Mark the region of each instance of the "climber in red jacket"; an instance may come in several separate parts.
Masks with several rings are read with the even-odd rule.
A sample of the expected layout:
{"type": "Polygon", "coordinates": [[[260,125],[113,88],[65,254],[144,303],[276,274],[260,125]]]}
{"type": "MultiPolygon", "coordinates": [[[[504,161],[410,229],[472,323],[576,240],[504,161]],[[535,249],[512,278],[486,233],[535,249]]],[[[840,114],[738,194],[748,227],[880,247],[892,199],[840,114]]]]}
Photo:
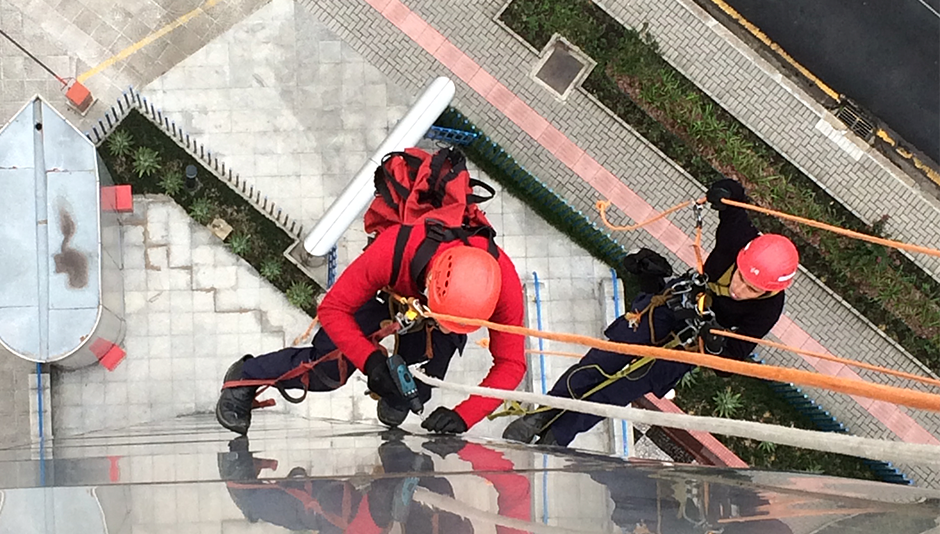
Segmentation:
{"type": "MultiPolygon", "coordinates": [[[[512,261],[492,240],[492,234],[473,232],[460,235],[462,228],[443,228],[430,219],[421,225],[402,225],[384,230],[343,273],[317,309],[322,329],[315,335],[312,347],[285,349],[258,357],[245,356],[230,367],[224,381],[275,379],[304,362],[315,361],[338,348],[343,356],[316,366],[308,373],[306,386],[297,378],[279,383],[278,388],[304,388],[311,391],[330,391],[343,385],[348,377],[347,369],[358,369],[367,376],[369,389],[380,397],[377,416],[385,425],[397,426],[407,417],[408,407],[387,366],[385,354],[367,337],[390,319],[390,307],[382,293],[384,288],[401,297],[420,297],[433,312],[522,326],[524,311],[521,285],[512,261]]],[[[477,328],[443,321],[433,326],[429,320],[427,327],[398,336],[397,351],[408,364],[426,362],[425,373],[443,379],[451,357],[465,346],[467,334],[477,328]]],[[[480,386],[511,390],[520,383],[526,371],[523,336],[491,331],[489,348],[494,364],[480,386]]],[[[431,432],[463,433],[501,405],[497,399],[472,396],[454,408],[437,408],[421,425],[431,432]]],[[[224,427],[241,434],[247,433],[257,385],[224,388],[216,408],[217,419],[224,427]]],[[[429,400],[431,388],[419,382],[417,386],[421,402],[429,400]]]]}

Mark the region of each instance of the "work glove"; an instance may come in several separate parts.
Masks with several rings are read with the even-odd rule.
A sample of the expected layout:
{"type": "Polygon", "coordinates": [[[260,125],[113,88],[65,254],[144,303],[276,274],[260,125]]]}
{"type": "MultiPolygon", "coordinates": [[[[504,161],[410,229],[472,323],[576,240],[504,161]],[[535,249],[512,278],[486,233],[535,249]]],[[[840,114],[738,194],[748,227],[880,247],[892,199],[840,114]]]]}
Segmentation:
{"type": "Polygon", "coordinates": [[[367,359],[364,369],[367,379],[368,389],[380,397],[393,401],[406,402],[400,391],[388,368],[386,354],[379,350],[375,350],[367,359]]]}
{"type": "Polygon", "coordinates": [[[724,330],[715,320],[711,320],[702,327],[701,334],[705,351],[710,354],[717,355],[721,354],[725,347],[727,338],[723,336],[711,333],[711,330],[724,330]]]}
{"type": "Polygon", "coordinates": [[[725,209],[729,206],[722,201],[722,199],[729,199],[743,202],[747,200],[746,192],[740,183],[731,179],[725,179],[713,183],[706,193],[706,199],[710,204],[710,208],[720,211],[725,209]]]}
{"type": "Polygon", "coordinates": [[[467,431],[468,427],[466,423],[455,411],[443,407],[439,407],[426,419],[421,424],[422,428],[431,432],[447,434],[459,434],[467,431]]]}

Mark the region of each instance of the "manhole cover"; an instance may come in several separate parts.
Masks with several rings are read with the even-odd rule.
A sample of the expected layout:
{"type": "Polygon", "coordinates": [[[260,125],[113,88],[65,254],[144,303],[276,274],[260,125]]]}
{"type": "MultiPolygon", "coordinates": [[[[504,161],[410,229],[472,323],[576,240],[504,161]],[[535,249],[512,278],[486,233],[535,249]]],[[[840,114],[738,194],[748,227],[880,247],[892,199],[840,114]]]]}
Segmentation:
{"type": "Polygon", "coordinates": [[[584,79],[596,63],[590,58],[556,34],[542,52],[542,58],[534,69],[536,79],[563,99],[567,97],[568,93],[584,79]]]}

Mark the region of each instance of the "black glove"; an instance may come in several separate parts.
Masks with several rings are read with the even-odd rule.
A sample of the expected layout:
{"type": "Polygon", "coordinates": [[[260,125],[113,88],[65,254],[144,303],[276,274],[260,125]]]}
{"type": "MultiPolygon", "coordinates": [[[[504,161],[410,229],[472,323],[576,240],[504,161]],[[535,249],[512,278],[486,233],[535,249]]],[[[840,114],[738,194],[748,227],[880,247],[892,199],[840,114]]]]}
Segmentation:
{"type": "Polygon", "coordinates": [[[721,354],[725,347],[727,338],[723,336],[711,333],[711,330],[725,330],[714,320],[707,322],[702,328],[701,333],[705,351],[710,354],[717,355],[721,354]]]}
{"type": "Polygon", "coordinates": [[[464,439],[451,436],[441,436],[422,443],[422,448],[432,452],[444,459],[452,453],[457,453],[465,447],[467,443],[464,439]]]}
{"type": "Polygon", "coordinates": [[[421,427],[431,432],[449,434],[459,434],[467,431],[468,427],[466,423],[455,411],[443,407],[439,407],[426,419],[422,422],[421,427]]]}
{"type": "Polygon", "coordinates": [[[722,201],[722,199],[729,199],[744,202],[748,200],[743,186],[737,181],[730,179],[725,179],[713,183],[706,194],[706,199],[710,204],[713,209],[720,211],[725,209],[729,206],[722,201]]]}
{"type": "Polygon", "coordinates": [[[365,365],[365,373],[368,379],[367,382],[369,390],[381,397],[393,401],[406,402],[400,391],[388,368],[387,361],[387,357],[381,350],[375,350],[368,358],[365,365]]]}

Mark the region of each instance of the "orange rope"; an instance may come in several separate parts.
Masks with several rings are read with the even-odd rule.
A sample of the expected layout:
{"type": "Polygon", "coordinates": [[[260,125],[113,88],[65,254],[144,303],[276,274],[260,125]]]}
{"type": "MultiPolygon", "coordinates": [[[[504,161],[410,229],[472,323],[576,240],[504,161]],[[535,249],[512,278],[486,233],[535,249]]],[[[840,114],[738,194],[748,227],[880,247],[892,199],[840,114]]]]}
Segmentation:
{"type": "Polygon", "coordinates": [[[607,220],[606,211],[612,203],[608,200],[599,200],[595,205],[599,212],[603,223],[608,229],[616,231],[630,231],[635,230],[659,220],[672,213],[690,205],[692,201],[687,201],[670,208],[648,220],[633,225],[625,226],[614,226],[607,220]]]}
{"type": "Polygon", "coordinates": [[[850,395],[855,395],[918,409],[940,412],[940,395],[928,393],[857,380],[819,374],[806,371],[732,360],[712,355],[654,347],[611,342],[580,335],[540,331],[518,326],[503,325],[486,321],[428,312],[429,316],[435,319],[482,327],[512,334],[537,337],[567,343],[572,343],[631,356],[649,357],[711,368],[716,370],[768,380],[793,383],[803,386],[816,387],[850,395]]]}
{"type": "Polygon", "coordinates": [[[696,235],[693,249],[694,248],[696,259],[696,267],[699,274],[703,274],[703,267],[704,263],[702,255],[701,245],[702,235],[702,227],[697,225],[696,230],[696,235]]]}
{"type": "Polygon", "coordinates": [[[890,369],[854,360],[847,359],[828,354],[800,349],[771,341],[751,337],[728,331],[718,330],[709,330],[714,334],[771,347],[785,350],[825,360],[839,363],[864,369],[883,373],[920,382],[940,387],[940,380],[930,378],[890,369]]]}
{"type": "Polygon", "coordinates": [[[315,317],[311,322],[308,327],[303,334],[297,337],[293,341],[292,346],[296,346],[303,342],[307,340],[311,334],[313,329],[318,323],[318,317],[315,317]]]}
{"type": "Polygon", "coordinates": [[[814,227],[852,238],[889,247],[940,257],[940,250],[905,243],[860,233],[819,222],[814,220],[788,214],[728,199],[721,199],[725,204],[762,213],[814,227]]]}
{"type": "MultiPolygon", "coordinates": [[[[575,358],[579,359],[583,357],[584,353],[577,353],[569,352],[555,351],[532,349],[526,349],[524,353],[531,354],[537,354],[554,355],[575,358]]],[[[489,348],[489,338],[484,338],[477,341],[475,343],[484,348],[489,348]]]]}

